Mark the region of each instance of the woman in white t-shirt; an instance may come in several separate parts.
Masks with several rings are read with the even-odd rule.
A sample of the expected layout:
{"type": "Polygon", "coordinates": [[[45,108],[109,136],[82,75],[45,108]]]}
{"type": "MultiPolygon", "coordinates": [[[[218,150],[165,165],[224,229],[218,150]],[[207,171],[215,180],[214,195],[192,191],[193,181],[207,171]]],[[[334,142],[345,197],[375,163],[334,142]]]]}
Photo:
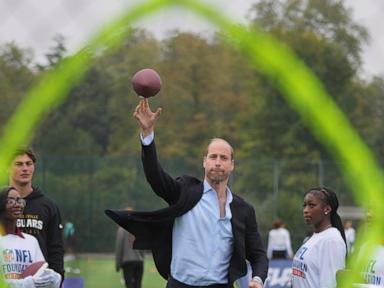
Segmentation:
{"type": "Polygon", "coordinates": [[[310,188],[304,197],[303,211],[304,221],[308,224],[313,225],[314,233],[299,249],[296,253],[293,259],[292,270],[292,288],[331,288],[336,287],[336,272],[345,267],[345,260],[347,251],[344,230],[340,216],[336,213],[339,205],[336,194],[328,188],[324,187],[310,188]]]}
{"type": "Polygon", "coordinates": [[[293,254],[291,246],[291,243],[289,231],[284,227],[284,222],[280,219],[275,219],[272,224],[273,228],[269,231],[268,238],[267,255],[269,259],[281,259],[292,258],[293,254]]]}
{"type": "Polygon", "coordinates": [[[22,272],[32,263],[45,260],[37,240],[32,236],[21,232],[16,226],[17,219],[21,216],[26,203],[24,199],[20,197],[19,191],[12,187],[6,187],[0,191],[0,253],[0,270],[9,287],[14,288],[38,288],[42,287],[51,288],[56,288],[60,287],[61,281],[61,275],[52,270],[47,268],[38,275],[28,276],[22,279],[22,272]]]}
{"type": "Polygon", "coordinates": [[[346,220],[344,224],[344,230],[346,238],[347,248],[348,254],[352,253],[353,251],[353,247],[355,240],[355,230],[353,227],[352,221],[350,220],[346,220]]]}

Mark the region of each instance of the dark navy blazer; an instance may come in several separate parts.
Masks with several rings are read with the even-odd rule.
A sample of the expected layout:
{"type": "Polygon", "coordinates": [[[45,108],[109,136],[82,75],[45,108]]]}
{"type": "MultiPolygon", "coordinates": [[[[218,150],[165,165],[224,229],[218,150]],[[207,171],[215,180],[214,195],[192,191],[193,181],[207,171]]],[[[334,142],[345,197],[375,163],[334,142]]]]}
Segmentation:
{"type": "MultiPolygon", "coordinates": [[[[184,214],[193,208],[201,198],[203,193],[203,182],[191,176],[182,176],[174,179],[163,170],[157,158],[154,140],[149,146],[142,146],[142,159],[145,173],[147,180],[156,194],[163,198],[171,206],[156,211],[142,212],[108,209],[104,212],[123,228],[135,235],[134,248],[151,250],[157,269],[164,279],[168,279],[170,272],[170,267],[172,255],[172,229],[175,218],[184,214]]],[[[228,280],[231,285],[236,280],[247,273],[246,259],[250,262],[253,271],[252,276],[259,276],[264,282],[268,272],[268,261],[257,226],[254,208],[241,198],[233,194],[233,200],[230,205],[232,216],[231,222],[234,240],[233,251],[229,267],[228,280]]]]}

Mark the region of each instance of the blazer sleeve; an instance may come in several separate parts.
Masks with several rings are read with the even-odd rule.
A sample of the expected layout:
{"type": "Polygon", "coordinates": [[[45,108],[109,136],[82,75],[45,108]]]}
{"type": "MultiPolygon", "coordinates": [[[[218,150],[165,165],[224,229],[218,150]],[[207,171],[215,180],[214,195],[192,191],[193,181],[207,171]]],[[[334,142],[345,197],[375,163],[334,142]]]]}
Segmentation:
{"type": "Polygon", "coordinates": [[[158,160],[156,151],[155,140],[150,145],[146,146],[142,145],[142,161],[146,178],[152,189],[158,196],[164,199],[167,203],[171,205],[176,203],[180,196],[181,191],[179,183],[174,179],[166,172],[163,169],[158,160]]]}
{"type": "Polygon", "coordinates": [[[247,214],[246,223],[245,241],[246,251],[246,257],[250,264],[252,268],[252,276],[259,276],[264,282],[267,277],[268,271],[268,261],[262,240],[258,230],[255,212],[253,207],[249,205],[249,210],[247,214]]]}

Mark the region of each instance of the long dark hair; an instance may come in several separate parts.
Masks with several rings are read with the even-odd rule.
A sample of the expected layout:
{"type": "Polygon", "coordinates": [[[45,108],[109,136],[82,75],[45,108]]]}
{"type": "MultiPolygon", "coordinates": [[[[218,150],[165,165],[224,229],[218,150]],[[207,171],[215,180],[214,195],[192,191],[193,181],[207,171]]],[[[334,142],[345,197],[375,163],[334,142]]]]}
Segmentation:
{"type": "Polygon", "coordinates": [[[11,190],[15,190],[15,188],[10,186],[6,186],[1,189],[0,196],[0,217],[2,216],[5,211],[6,207],[6,204],[9,193],[11,190]]]}
{"type": "Polygon", "coordinates": [[[334,191],[327,187],[315,187],[309,189],[306,194],[311,193],[315,194],[318,198],[320,198],[323,202],[331,207],[331,213],[330,215],[331,225],[337,229],[338,229],[345,243],[346,247],[347,247],[345,234],[344,229],[341,218],[337,212],[339,205],[338,199],[336,194],[334,191]]]}

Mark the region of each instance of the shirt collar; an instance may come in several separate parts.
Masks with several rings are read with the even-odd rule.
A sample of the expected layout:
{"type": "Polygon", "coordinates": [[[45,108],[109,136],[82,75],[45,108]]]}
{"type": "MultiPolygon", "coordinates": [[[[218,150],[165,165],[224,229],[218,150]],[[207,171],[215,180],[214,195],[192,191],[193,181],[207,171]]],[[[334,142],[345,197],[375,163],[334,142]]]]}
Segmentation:
{"type": "Polygon", "coordinates": [[[22,230],[20,228],[16,227],[15,232],[14,234],[22,238],[25,238],[23,234],[22,235],[22,230]]]}
{"type": "MultiPolygon", "coordinates": [[[[215,191],[205,179],[203,183],[204,186],[203,193],[208,193],[210,191],[215,191]]],[[[226,189],[227,193],[227,202],[225,203],[231,203],[233,199],[232,193],[229,187],[227,185],[226,189]]]]}
{"type": "Polygon", "coordinates": [[[206,193],[211,190],[214,190],[205,179],[203,184],[204,186],[203,193],[206,193]]]}

